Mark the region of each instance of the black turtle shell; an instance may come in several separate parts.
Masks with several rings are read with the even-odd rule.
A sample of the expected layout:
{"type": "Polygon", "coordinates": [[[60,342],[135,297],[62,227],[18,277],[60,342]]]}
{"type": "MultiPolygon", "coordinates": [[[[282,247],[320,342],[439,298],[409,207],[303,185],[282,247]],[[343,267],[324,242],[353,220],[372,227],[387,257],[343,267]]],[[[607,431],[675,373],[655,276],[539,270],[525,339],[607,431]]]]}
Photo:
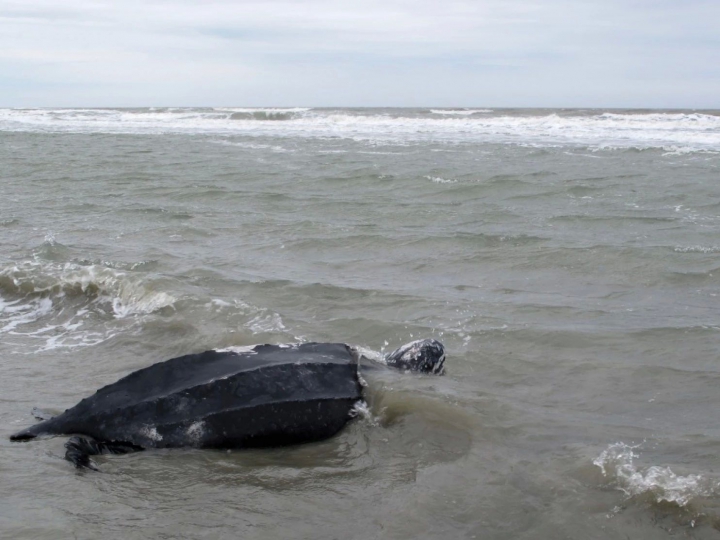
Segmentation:
{"type": "Polygon", "coordinates": [[[243,350],[208,351],[176,358],[141,369],[99,390],[62,414],[11,436],[15,440],[29,439],[39,435],[71,434],[88,436],[100,441],[125,443],[144,448],[160,448],[190,446],[205,448],[229,448],[275,446],[320,440],[334,435],[348,422],[352,408],[361,397],[362,388],[358,378],[357,360],[347,345],[340,343],[307,343],[295,345],[260,345],[243,350]]]}

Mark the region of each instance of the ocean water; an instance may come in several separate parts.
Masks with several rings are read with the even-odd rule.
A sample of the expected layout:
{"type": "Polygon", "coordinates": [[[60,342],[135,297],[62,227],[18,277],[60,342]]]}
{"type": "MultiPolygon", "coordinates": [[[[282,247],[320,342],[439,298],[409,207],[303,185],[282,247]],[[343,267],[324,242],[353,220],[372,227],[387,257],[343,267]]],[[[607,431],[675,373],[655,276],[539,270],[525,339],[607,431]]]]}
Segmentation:
{"type": "Polygon", "coordinates": [[[717,538],[720,534],[720,389],[720,111],[466,109],[150,108],[122,109],[0,110],[0,536],[17,539],[98,538],[348,538],[608,539],[717,538]],[[321,443],[281,449],[222,452],[185,449],[96,458],[101,473],[79,472],[63,459],[63,437],[11,444],[7,436],[33,422],[32,407],[60,411],[131,371],[174,356],[213,348],[302,341],[343,341],[380,353],[425,335],[444,341],[448,354],[444,378],[379,371],[368,375],[367,407],[340,435],[321,443]]]}

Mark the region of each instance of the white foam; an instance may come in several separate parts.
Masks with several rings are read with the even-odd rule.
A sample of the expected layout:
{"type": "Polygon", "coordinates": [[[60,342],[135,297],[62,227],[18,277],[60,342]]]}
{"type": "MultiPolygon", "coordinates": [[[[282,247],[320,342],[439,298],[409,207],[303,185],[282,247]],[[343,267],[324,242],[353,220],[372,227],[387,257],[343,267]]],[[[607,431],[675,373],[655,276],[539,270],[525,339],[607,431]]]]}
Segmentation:
{"type": "Polygon", "coordinates": [[[245,113],[254,114],[254,113],[275,114],[298,113],[306,112],[311,110],[311,108],[303,107],[279,108],[244,108],[240,107],[236,108],[232,107],[219,107],[214,109],[218,111],[225,111],[245,113]]]}
{"type": "MultiPolygon", "coordinates": [[[[36,322],[51,312],[53,304],[49,298],[39,298],[22,302],[18,300],[13,302],[5,302],[0,299],[0,314],[7,315],[0,320],[5,323],[0,329],[0,333],[8,333],[15,332],[16,328],[25,325],[36,322]]],[[[55,327],[45,327],[49,330],[55,327]]]]}
{"type": "Polygon", "coordinates": [[[541,147],[564,146],[588,147],[596,150],[661,148],[672,154],[695,152],[720,153],[720,116],[700,113],[589,113],[580,115],[538,114],[507,114],[500,111],[478,114],[481,110],[449,110],[433,109],[434,114],[422,116],[397,112],[380,114],[371,110],[364,111],[297,109],[188,109],[157,110],[97,109],[0,109],[0,131],[162,134],[167,133],[210,134],[238,136],[346,138],[376,144],[406,145],[421,141],[508,143],[541,147]],[[270,121],[262,120],[267,114],[276,119],[270,121]]]}
{"type": "Polygon", "coordinates": [[[282,319],[281,315],[267,308],[259,307],[248,303],[239,299],[226,300],[214,299],[207,303],[205,307],[217,313],[222,315],[225,324],[241,326],[250,330],[253,334],[274,333],[282,333],[286,331],[286,327],[282,319]]]}
{"type": "Polygon", "coordinates": [[[281,332],[287,329],[286,328],[279,314],[275,313],[261,313],[251,319],[246,325],[254,334],[263,333],[281,332]]]}
{"type": "Polygon", "coordinates": [[[435,183],[445,184],[450,183],[455,183],[458,181],[454,179],[447,179],[440,177],[429,176],[425,176],[426,179],[430,180],[435,183]]]}
{"type": "Polygon", "coordinates": [[[349,414],[351,418],[360,418],[368,423],[373,426],[379,425],[379,419],[373,415],[367,403],[363,400],[358,400],[354,405],[349,414]]]}
{"type": "Polygon", "coordinates": [[[123,318],[134,315],[141,314],[148,314],[173,305],[176,299],[172,296],[162,291],[152,291],[148,290],[139,283],[122,283],[119,288],[118,295],[111,300],[113,312],[117,318],[123,318]]]}
{"type": "Polygon", "coordinates": [[[273,152],[280,153],[292,153],[293,151],[289,149],[276,145],[260,144],[256,143],[244,142],[236,142],[225,140],[214,140],[209,142],[214,144],[218,144],[226,146],[231,146],[255,150],[269,150],[273,152]]]}
{"type": "Polygon", "coordinates": [[[478,113],[489,113],[494,112],[490,109],[462,109],[458,110],[452,109],[431,109],[430,112],[434,114],[445,115],[458,115],[467,116],[472,115],[478,113]]]}
{"type": "Polygon", "coordinates": [[[41,342],[37,351],[98,345],[116,335],[121,330],[117,325],[97,324],[98,316],[119,320],[146,315],[173,305],[176,299],[167,293],[151,289],[141,276],[126,273],[101,265],[84,266],[73,263],[63,264],[35,260],[19,262],[0,269],[0,281],[3,293],[14,299],[0,298],[0,334],[18,335],[41,342]]]}
{"type": "Polygon", "coordinates": [[[603,475],[611,479],[619,489],[629,496],[649,495],[654,498],[656,502],[670,502],[684,507],[695,498],[710,496],[718,492],[718,482],[696,474],[691,474],[684,476],[675,474],[669,467],[651,466],[642,468],[635,465],[634,461],[639,455],[635,452],[640,445],[633,446],[622,443],[616,443],[609,446],[592,462],[601,469],[603,475]]]}
{"type": "Polygon", "coordinates": [[[215,349],[216,353],[217,352],[223,353],[228,352],[240,354],[248,354],[246,353],[254,354],[258,353],[254,350],[258,345],[251,345],[249,346],[230,346],[225,348],[219,349],[215,349]]]}
{"type": "Polygon", "coordinates": [[[706,254],[713,253],[720,253],[720,246],[708,246],[694,245],[692,246],[676,246],[674,249],[675,252],[682,253],[702,253],[706,254]]]}
{"type": "Polygon", "coordinates": [[[384,353],[365,347],[361,346],[353,346],[352,348],[355,353],[360,357],[364,357],[372,361],[373,361],[385,364],[386,362],[384,353]]]}

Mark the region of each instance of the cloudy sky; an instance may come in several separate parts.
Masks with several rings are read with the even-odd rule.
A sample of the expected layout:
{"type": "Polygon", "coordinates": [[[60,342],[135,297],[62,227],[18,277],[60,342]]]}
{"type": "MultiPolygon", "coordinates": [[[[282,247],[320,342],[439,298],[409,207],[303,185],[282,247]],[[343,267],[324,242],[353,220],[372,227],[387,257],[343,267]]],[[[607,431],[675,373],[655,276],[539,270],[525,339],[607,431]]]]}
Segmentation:
{"type": "Polygon", "coordinates": [[[220,0],[191,0],[0,0],[0,107],[65,106],[437,106],[660,107],[720,108],[720,1],[716,0],[220,0]]]}

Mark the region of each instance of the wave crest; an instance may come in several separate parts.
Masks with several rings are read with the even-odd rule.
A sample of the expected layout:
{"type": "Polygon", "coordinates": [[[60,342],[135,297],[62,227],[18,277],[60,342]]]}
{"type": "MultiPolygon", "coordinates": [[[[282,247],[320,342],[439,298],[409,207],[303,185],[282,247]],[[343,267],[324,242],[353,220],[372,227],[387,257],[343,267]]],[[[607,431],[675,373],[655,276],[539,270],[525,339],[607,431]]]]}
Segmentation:
{"type": "Polygon", "coordinates": [[[0,292],[6,292],[15,295],[32,296],[49,298],[74,297],[83,296],[100,304],[107,304],[111,309],[115,317],[121,318],[136,314],[147,314],[172,305],[177,300],[165,292],[153,290],[140,277],[99,265],[82,266],[72,263],[60,265],[26,262],[0,269],[0,292]]]}
{"type": "Polygon", "coordinates": [[[534,147],[578,147],[596,150],[653,150],[662,149],[671,156],[697,152],[720,154],[720,115],[696,112],[515,111],[472,109],[432,109],[428,111],[389,109],[227,108],[161,109],[0,109],[0,131],[156,134],[169,133],[231,135],[256,137],[343,138],[373,143],[408,144],[425,141],[459,143],[519,144],[534,147]]]}
{"type": "Polygon", "coordinates": [[[305,108],[295,108],[285,109],[275,108],[267,109],[245,108],[240,108],[236,109],[224,109],[232,113],[228,116],[230,120],[246,120],[269,121],[285,121],[300,117],[311,109],[305,108]]]}
{"type": "Polygon", "coordinates": [[[155,290],[147,280],[142,277],[99,265],[84,266],[73,263],[58,264],[50,262],[26,261],[0,269],[0,334],[15,335],[41,341],[40,351],[52,349],[95,345],[113,337],[121,328],[120,320],[129,319],[131,326],[136,317],[147,315],[172,306],[177,299],[162,291],[155,290]]]}
{"type": "Polygon", "coordinates": [[[620,442],[612,444],[592,462],[601,469],[603,475],[611,480],[617,488],[624,492],[628,497],[648,496],[657,503],[664,502],[673,503],[681,507],[685,507],[695,499],[715,495],[719,487],[718,482],[695,474],[690,474],[685,476],[674,473],[669,467],[653,466],[642,468],[635,465],[634,461],[639,455],[635,452],[640,446],[632,446],[620,442]]]}

